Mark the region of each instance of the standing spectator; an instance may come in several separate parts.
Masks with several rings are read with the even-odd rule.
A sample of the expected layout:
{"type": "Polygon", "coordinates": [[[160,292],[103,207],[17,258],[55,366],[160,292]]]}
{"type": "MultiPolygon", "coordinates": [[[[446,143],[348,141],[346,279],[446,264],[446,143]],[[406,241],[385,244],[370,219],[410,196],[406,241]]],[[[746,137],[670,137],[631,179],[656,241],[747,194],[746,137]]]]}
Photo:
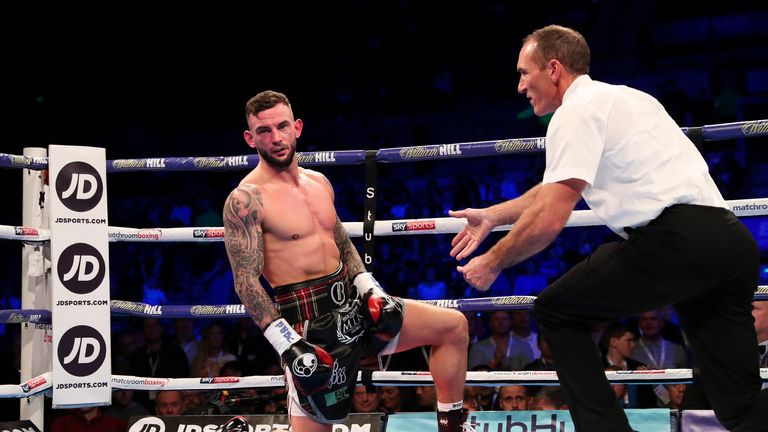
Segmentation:
{"type": "Polygon", "coordinates": [[[196,333],[196,325],[193,319],[187,318],[178,318],[173,321],[174,331],[174,335],[173,342],[183,350],[190,366],[193,360],[197,355],[200,349],[200,342],[196,333]]]}
{"type": "MultiPolygon", "coordinates": [[[[130,374],[141,377],[185,378],[189,376],[189,370],[185,354],[179,347],[171,343],[166,343],[163,338],[164,327],[158,318],[145,318],[142,327],[145,344],[134,351],[130,359],[129,366],[130,374]]],[[[154,409],[153,399],[157,392],[149,391],[136,394],[136,400],[149,409],[154,409]]]]}
{"type": "Polygon", "coordinates": [[[514,336],[527,343],[530,347],[533,353],[533,358],[539,358],[541,353],[538,347],[537,337],[537,333],[532,330],[532,314],[530,310],[513,310],[511,312],[512,332],[514,336]]]}

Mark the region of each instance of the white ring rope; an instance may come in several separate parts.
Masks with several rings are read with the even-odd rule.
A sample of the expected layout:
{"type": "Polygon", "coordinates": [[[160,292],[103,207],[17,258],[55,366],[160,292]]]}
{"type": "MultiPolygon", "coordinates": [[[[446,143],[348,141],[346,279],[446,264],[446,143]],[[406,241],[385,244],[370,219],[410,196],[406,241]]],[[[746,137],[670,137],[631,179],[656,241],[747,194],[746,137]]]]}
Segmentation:
{"type": "MultiPolygon", "coordinates": [[[[109,226],[108,231],[109,241],[146,242],[211,242],[224,241],[224,227],[156,228],[131,228],[109,226]]],[[[403,235],[458,233],[466,223],[466,219],[461,218],[441,217],[441,218],[423,219],[375,220],[374,235],[380,236],[403,235]]],[[[44,242],[50,240],[50,231],[45,229],[0,225],[0,239],[12,239],[35,243],[44,242]]],[[[730,208],[737,217],[761,216],[768,215],[768,197],[726,201],[730,208]]],[[[573,212],[566,225],[568,227],[595,226],[604,224],[590,210],[581,210],[573,212]]],[[[343,222],[344,227],[352,237],[361,237],[363,233],[363,222],[343,222]]],[[[503,225],[495,228],[494,231],[507,231],[514,225],[503,225]]]]}
{"type": "MultiPolygon", "coordinates": [[[[233,377],[195,378],[159,378],[122,375],[113,375],[111,382],[113,389],[127,389],[153,391],[166,390],[204,390],[258,388],[285,388],[285,380],[284,375],[233,377]]],[[[470,386],[532,385],[560,385],[555,371],[469,371],[466,375],[466,383],[470,386]]],[[[637,384],[688,383],[692,382],[692,369],[668,369],[664,370],[605,371],[607,379],[612,383],[637,384]]],[[[371,384],[378,386],[419,386],[434,385],[431,374],[424,371],[417,372],[409,371],[376,371],[372,373],[371,384]]],[[[19,385],[0,385],[0,398],[21,398],[37,395],[51,388],[53,384],[50,371],[19,385]]],[[[764,382],[768,380],[768,368],[762,368],[760,372],[764,382]]],[[[363,384],[362,373],[358,373],[357,382],[363,384]]]]}

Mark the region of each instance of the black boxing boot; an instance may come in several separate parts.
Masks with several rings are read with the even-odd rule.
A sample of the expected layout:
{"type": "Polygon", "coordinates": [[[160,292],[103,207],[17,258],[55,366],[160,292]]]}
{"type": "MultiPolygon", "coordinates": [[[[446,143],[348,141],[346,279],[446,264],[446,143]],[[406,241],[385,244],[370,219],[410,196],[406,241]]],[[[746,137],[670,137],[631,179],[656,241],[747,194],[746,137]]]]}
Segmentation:
{"type": "Polygon", "coordinates": [[[474,427],[470,424],[467,421],[469,411],[464,408],[448,411],[438,411],[437,414],[438,432],[475,432],[474,427]]]}

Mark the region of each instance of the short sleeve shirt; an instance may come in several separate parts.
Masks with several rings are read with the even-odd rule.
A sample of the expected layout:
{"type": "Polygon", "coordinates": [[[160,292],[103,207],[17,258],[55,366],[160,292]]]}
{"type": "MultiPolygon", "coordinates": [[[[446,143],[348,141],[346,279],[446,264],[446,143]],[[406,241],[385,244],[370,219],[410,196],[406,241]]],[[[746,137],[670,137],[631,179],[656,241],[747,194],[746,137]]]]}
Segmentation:
{"type": "Polygon", "coordinates": [[[643,226],[659,215],[665,208],[675,204],[692,204],[728,208],[710,175],[705,161],[696,148],[656,99],[646,93],[624,86],[611,85],[592,80],[588,75],[582,75],[573,82],[564,95],[562,104],[553,115],[546,135],[546,167],[542,183],[552,183],[573,178],[581,179],[589,184],[582,195],[597,217],[616,233],[626,238],[624,228],[643,226]]]}

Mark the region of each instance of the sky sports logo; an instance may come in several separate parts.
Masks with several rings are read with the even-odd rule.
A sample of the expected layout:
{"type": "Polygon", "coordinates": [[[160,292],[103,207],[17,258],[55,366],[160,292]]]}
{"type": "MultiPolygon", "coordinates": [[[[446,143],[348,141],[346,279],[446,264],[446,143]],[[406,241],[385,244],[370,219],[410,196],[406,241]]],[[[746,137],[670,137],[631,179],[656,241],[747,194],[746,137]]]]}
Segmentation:
{"type": "Polygon", "coordinates": [[[214,228],[212,229],[193,229],[193,238],[224,238],[224,228],[214,228]]]}
{"type": "Polygon", "coordinates": [[[392,222],[392,232],[417,231],[427,231],[436,229],[436,224],[435,220],[416,220],[418,221],[400,222],[392,222]]]}

